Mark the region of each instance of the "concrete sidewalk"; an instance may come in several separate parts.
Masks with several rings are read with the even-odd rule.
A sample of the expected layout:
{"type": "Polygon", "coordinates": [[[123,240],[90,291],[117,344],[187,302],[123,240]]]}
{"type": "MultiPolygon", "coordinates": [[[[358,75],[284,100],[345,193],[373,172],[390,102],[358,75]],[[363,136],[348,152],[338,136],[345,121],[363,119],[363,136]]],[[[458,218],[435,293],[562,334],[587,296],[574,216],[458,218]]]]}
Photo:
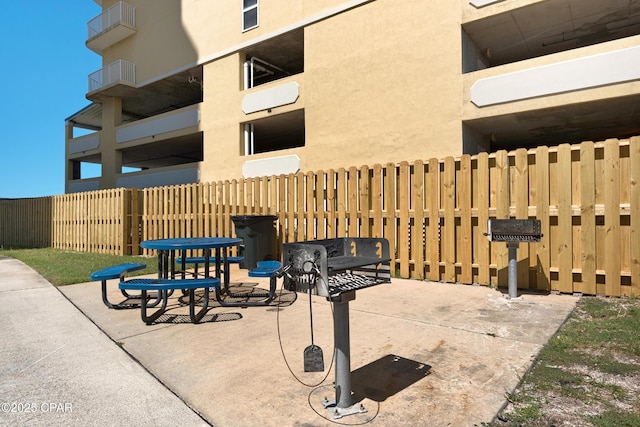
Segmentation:
{"type": "MultiPolygon", "coordinates": [[[[309,302],[306,295],[280,291],[279,298],[268,307],[230,308],[215,306],[198,326],[188,323],[187,310],[174,299],[172,310],[151,327],[142,323],[139,310],[109,310],[101,302],[99,282],[85,283],[58,288],[72,303],[20,262],[1,259],[0,310],[11,342],[8,350],[1,350],[3,379],[0,385],[1,401],[68,402],[73,405],[73,413],[36,413],[34,419],[44,424],[86,425],[83,420],[92,419],[94,424],[202,425],[205,421],[216,426],[323,426],[364,424],[383,426],[471,426],[490,421],[505,403],[505,393],[513,390],[537,353],[574,308],[577,298],[564,295],[525,295],[517,301],[507,299],[499,291],[483,287],[394,279],[392,283],[358,291],[356,300],[350,303],[351,365],[354,396],[369,412],[334,420],[321,404],[323,397],[334,398],[332,361],[333,333],[331,306],[322,298],[313,298],[314,342],[324,350],[325,373],[304,373],[302,352],[311,342],[309,327],[309,302]],[[137,365],[126,353],[142,364],[149,372],[137,365]],[[102,335],[91,322],[107,335],[102,335]]],[[[244,289],[267,286],[267,279],[248,278],[245,270],[232,269],[232,282],[244,289]]],[[[0,422],[31,419],[22,414],[2,414],[0,422]]],[[[110,283],[115,300],[118,293],[116,283],[110,283]]]]}
{"type": "Polygon", "coordinates": [[[58,290],[29,267],[18,261],[0,256],[0,321],[2,340],[0,348],[0,426],[43,426],[140,425],[144,426],[209,425],[205,421],[126,353],[71,304],[58,290]]]}

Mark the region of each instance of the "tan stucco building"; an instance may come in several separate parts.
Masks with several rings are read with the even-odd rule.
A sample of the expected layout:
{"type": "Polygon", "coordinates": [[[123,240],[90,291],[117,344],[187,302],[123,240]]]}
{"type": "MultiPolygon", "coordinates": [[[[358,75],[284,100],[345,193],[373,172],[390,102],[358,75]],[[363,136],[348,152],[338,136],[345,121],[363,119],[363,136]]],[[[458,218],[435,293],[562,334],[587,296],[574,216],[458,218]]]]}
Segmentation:
{"type": "Polygon", "coordinates": [[[66,119],[66,192],[75,192],[117,187],[146,187],[413,160],[615,137],[622,138],[640,134],[640,5],[634,0],[321,0],[131,0],[125,1],[97,0],[104,12],[88,23],[87,47],[102,56],[103,68],[90,75],[87,97],[92,103],[66,119]],[[89,178],[81,176],[83,164],[102,164],[102,176],[89,178]],[[79,128],[93,131],[79,136],[79,128]]]}

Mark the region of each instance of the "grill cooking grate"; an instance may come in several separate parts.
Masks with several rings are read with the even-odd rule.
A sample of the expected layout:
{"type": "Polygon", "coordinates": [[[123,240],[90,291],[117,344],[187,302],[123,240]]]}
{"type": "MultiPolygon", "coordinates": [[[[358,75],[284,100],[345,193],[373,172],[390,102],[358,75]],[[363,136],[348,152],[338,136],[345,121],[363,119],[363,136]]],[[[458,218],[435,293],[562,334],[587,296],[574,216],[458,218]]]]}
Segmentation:
{"type": "Polygon", "coordinates": [[[487,233],[484,233],[490,241],[497,242],[505,242],[509,243],[516,242],[539,242],[542,236],[541,229],[541,220],[533,219],[524,220],[520,219],[489,219],[487,225],[487,233]]]}
{"type": "Polygon", "coordinates": [[[540,238],[539,235],[529,235],[507,234],[500,234],[494,233],[492,236],[492,241],[497,242],[503,242],[501,241],[508,242],[512,241],[529,242],[539,242],[540,238]]]}
{"type": "Polygon", "coordinates": [[[332,296],[338,295],[344,292],[353,291],[381,284],[389,282],[387,279],[355,274],[347,272],[336,274],[328,277],[329,294],[332,296]]]}

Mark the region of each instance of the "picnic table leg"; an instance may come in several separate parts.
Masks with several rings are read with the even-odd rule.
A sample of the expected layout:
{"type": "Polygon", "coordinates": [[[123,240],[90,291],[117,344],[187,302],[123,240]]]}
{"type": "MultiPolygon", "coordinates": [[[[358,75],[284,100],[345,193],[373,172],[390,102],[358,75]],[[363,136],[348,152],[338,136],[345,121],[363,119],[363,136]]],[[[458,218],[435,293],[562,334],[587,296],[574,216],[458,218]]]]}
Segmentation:
{"type": "MultiPolygon", "coordinates": [[[[120,305],[122,303],[115,304],[110,302],[107,295],[107,280],[102,280],[101,282],[102,300],[103,302],[108,308],[113,309],[125,308],[124,306],[120,305]]],[[[130,308],[134,308],[139,307],[139,305],[131,305],[130,308]]]]}
{"type": "Polygon", "coordinates": [[[186,255],[187,251],[186,250],[182,250],[181,253],[181,264],[180,268],[181,272],[181,277],[183,280],[186,279],[186,255]]]}
{"type": "Polygon", "coordinates": [[[142,290],[141,311],[141,317],[144,323],[148,325],[152,323],[165,313],[167,305],[168,297],[168,291],[158,291],[159,295],[159,299],[163,302],[160,308],[159,308],[150,315],[147,315],[147,308],[153,306],[147,304],[147,299],[148,295],[146,290],[142,290]]]}
{"type": "MultiPolygon", "coordinates": [[[[102,300],[105,305],[106,306],[111,309],[120,309],[141,308],[141,302],[138,303],[134,302],[127,302],[127,300],[133,299],[137,299],[142,301],[142,294],[136,295],[130,294],[124,290],[121,290],[121,293],[126,299],[118,303],[112,303],[109,299],[107,293],[107,285],[106,280],[101,280],[101,288],[102,300]]],[[[147,301],[147,307],[154,307],[159,304],[161,300],[160,295],[158,295],[153,302],[147,301]]],[[[148,300],[152,298],[147,296],[148,300]]],[[[120,280],[123,281],[122,277],[120,280]]]]}
{"type": "Polygon", "coordinates": [[[209,308],[208,306],[209,300],[209,288],[205,286],[204,291],[203,304],[201,309],[196,313],[195,310],[195,289],[189,289],[189,296],[190,300],[189,307],[190,318],[193,323],[199,323],[204,316],[207,312],[209,308]]]}

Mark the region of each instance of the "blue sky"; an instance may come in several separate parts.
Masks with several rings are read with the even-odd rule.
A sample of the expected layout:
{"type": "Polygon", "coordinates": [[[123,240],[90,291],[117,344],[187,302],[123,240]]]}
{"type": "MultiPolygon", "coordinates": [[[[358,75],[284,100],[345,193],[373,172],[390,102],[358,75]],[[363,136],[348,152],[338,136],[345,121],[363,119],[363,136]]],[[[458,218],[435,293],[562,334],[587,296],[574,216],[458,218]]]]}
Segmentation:
{"type": "Polygon", "coordinates": [[[58,1],[40,0],[35,2],[29,1],[4,2],[0,18],[0,81],[2,85],[2,99],[0,103],[0,198],[23,198],[64,194],[65,145],[63,120],[91,103],[85,97],[88,90],[87,76],[102,67],[101,57],[87,48],[85,44],[87,37],[87,22],[102,12],[100,6],[92,0],[72,0],[58,1]]]}

